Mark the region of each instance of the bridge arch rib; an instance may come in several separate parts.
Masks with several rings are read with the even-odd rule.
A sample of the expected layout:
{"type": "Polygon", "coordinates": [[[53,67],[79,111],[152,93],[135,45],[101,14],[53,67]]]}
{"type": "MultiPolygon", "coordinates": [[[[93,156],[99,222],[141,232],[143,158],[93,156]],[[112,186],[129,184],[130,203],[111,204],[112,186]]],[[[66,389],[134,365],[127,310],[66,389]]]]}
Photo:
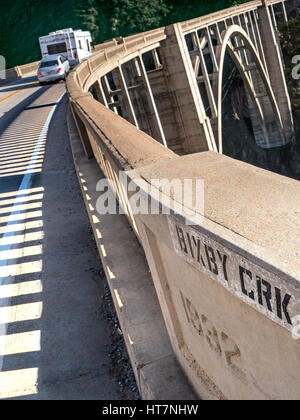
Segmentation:
{"type": "Polygon", "coordinates": [[[265,148],[270,147],[270,134],[268,130],[266,118],[266,113],[264,106],[261,102],[261,97],[266,97],[269,99],[273,115],[272,115],[282,142],[283,144],[287,143],[284,133],[282,120],[277,102],[266,70],[253,43],[247,33],[239,25],[231,25],[228,29],[223,31],[221,35],[222,42],[216,47],[216,56],[219,70],[218,74],[216,90],[217,94],[218,145],[218,151],[222,154],[222,94],[223,74],[226,52],[228,52],[233,61],[236,66],[243,81],[252,103],[257,113],[259,122],[265,141],[265,148]],[[258,86],[253,80],[255,76],[252,72],[258,72],[265,90],[265,93],[258,92],[258,86]],[[251,63],[248,62],[249,56],[251,57],[251,63]]]}

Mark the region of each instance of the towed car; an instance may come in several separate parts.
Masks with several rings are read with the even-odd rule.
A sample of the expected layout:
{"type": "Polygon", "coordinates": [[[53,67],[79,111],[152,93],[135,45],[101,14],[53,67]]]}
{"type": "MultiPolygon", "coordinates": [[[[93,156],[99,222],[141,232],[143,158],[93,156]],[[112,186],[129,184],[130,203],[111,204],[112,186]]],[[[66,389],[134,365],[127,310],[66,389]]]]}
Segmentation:
{"type": "Polygon", "coordinates": [[[61,80],[65,80],[66,77],[70,70],[70,65],[68,60],[62,55],[56,56],[48,56],[47,58],[43,58],[40,63],[38,69],[37,74],[40,85],[50,82],[61,80]]]}

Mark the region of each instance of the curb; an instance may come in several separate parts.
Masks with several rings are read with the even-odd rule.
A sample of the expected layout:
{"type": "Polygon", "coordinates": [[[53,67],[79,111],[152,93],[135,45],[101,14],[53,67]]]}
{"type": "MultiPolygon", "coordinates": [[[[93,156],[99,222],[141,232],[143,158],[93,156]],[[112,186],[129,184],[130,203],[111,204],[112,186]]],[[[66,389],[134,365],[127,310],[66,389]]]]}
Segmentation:
{"type": "Polygon", "coordinates": [[[128,353],[142,400],[198,400],[174,355],[166,328],[144,252],[129,224],[125,215],[99,215],[96,211],[96,202],[101,193],[96,191],[96,185],[99,180],[105,178],[95,159],[89,160],[85,156],[70,108],[68,106],[67,117],[67,124],[74,163],[80,186],[100,256],[122,330],[128,353]]]}

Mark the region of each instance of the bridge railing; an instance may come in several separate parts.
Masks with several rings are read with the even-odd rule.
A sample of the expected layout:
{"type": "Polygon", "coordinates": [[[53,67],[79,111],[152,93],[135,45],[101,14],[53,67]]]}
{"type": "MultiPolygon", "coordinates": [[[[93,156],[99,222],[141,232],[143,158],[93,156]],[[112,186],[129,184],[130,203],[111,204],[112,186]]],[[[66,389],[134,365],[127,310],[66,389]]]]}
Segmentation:
{"type": "MultiPolygon", "coordinates": [[[[263,5],[263,0],[253,0],[240,5],[231,7],[208,15],[186,21],[186,22],[181,23],[182,28],[185,33],[187,33],[197,27],[203,27],[223,21],[227,19],[231,19],[233,16],[243,14],[256,10],[263,5]]],[[[267,3],[270,8],[275,5],[280,5],[285,11],[285,4],[287,0],[282,1],[278,0],[268,0],[267,3]]]]}
{"type": "MultiPolygon", "coordinates": [[[[126,38],[103,50],[74,70],[68,77],[67,84],[72,112],[87,156],[95,158],[111,185],[146,254],[174,351],[183,369],[200,396],[204,398],[255,399],[300,398],[300,376],[298,372],[300,349],[296,331],[300,312],[300,271],[298,253],[300,245],[299,236],[300,193],[299,182],[254,167],[213,152],[197,153],[180,157],[104,105],[102,78],[113,70],[120,70],[121,65],[168,41],[168,30],[161,29],[126,38]],[[204,193],[204,205],[199,200],[197,208],[192,207],[193,200],[185,202],[182,195],[182,187],[189,198],[197,200],[197,191],[204,193]],[[137,212],[132,199],[138,190],[143,212],[137,212]],[[92,86],[98,86],[99,100],[95,100],[89,91],[92,86]],[[160,209],[152,214],[146,210],[160,209]],[[198,185],[197,190],[190,185],[198,185]]],[[[261,2],[255,1],[180,25],[189,30],[200,23],[207,24],[235,13],[259,6],[261,2]]]]}
{"type": "Polygon", "coordinates": [[[166,38],[164,31],[164,27],[156,30],[150,31],[143,34],[138,34],[127,38],[123,38],[121,43],[116,45],[112,45],[109,47],[96,54],[90,59],[84,62],[77,68],[76,75],[77,82],[84,91],[88,90],[95,80],[95,75],[99,78],[103,76],[107,73],[106,64],[111,68],[116,68],[119,62],[125,62],[131,60],[131,53],[139,51],[144,52],[149,46],[151,49],[154,44],[166,38]]]}

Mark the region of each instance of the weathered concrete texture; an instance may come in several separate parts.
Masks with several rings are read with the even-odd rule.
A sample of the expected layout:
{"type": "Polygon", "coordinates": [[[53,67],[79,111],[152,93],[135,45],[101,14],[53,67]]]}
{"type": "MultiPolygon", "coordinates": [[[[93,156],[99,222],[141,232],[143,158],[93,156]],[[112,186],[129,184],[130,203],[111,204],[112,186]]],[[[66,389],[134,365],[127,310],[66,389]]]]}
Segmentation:
{"type": "MultiPolygon", "coordinates": [[[[132,126],[129,138],[123,137],[127,144],[120,142],[120,131],[124,136],[127,131],[128,123],[110,112],[110,126],[107,121],[102,125],[105,108],[87,97],[79,101],[94,121],[86,120],[85,125],[97,162],[111,181],[126,210],[126,214],[145,251],[160,304],[175,353],[189,379],[202,399],[258,399],[299,398],[299,376],[294,374],[294,368],[299,362],[299,343],[291,337],[292,317],[299,314],[299,266],[293,252],[299,248],[299,239],[294,226],[298,226],[299,188],[297,182],[212,152],[201,153],[180,157],[168,154],[160,144],[154,145],[148,137],[144,137],[144,149],[140,142],[140,132],[132,126]],[[189,228],[184,225],[185,208],[181,208],[177,217],[161,215],[135,214],[128,199],[132,193],[125,190],[120,198],[119,171],[127,168],[126,175],[140,186],[139,181],[143,180],[149,185],[155,180],[192,180],[203,179],[205,187],[205,203],[204,220],[189,228]],[[137,149],[129,147],[137,142],[140,155],[136,160],[137,149]],[[129,170],[128,160],[137,166],[137,170],[129,170]],[[272,377],[281,377],[279,382],[272,377]],[[274,224],[278,231],[274,235],[274,224]],[[289,211],[285,205],[290,202],[289,211]]],[[[161,188],[165,197],[171,197],[178,205],[182,203],[182,188],[172,190],[166,186],[161,188]]],[[[115,276],[114,272],[108,269],[108,275],[115,276]]],[[[74,106],[82,118],[81,110],[74,106]]],[[[116,306],[120,302],[116,295],[116,306]]]]}
{"type": "MultiPolygon", "coordinates": [[[[101,131],[105,133],[104,137],[106,140],[106,146],[111,152],[117,162],[121,161],[124,170],[130,169],[155,162],[164,159],[172,159],[177,156],[170,150],[161,146],[159,143],[143,132],[139,130],[140,136],[136,138],[136,128],[131,124],[104,107],[100,104],[94,101],[92,97],[88,96],[78,99],[80,106],[84,107],[88,106],[90,111],[89,118],[93,121],[97,121],[100,115],[101,123],[101,131]],[[115,142],[112,144],[110,140],[113,136],[115,142]],[[120,124],[122,124],[122,128],[120,131],[120,124]]],[[[94,125],[95,130],[99,130],[100,126],[94,125]]]]}
{"type": "MultiPolygon", "coordinates": [[[[205,183],[205,201],[204,220],[196,226],[186,226],[182,216],[144,215],[136,216],[136,222],[150,267],[174,350],[186,373],[202,398],[231,399],[298,399],[300,394],[300,376],[295,367],[299,365],[299,341],[292,338],[292,317],[299,315],[299,289],[300,268],[297,256],[299,248],[299,182],[267,172],[212,152],[208,152],[178,158],[160,165],[159,163],[133,171],[127,175],[134,179],[140,178],[150,183],[154,179],[203,179],[205,183]],[[269,288],[268,300],[260,299],[261,290],[267,295],[265,285],[269,288]]],[[[167,186],[161,188],[163,193],[181,203],[180,191],[171,192],[167,186]]]]}
{"type": "MultiPolygon", "coordinates": [[[[146,168],[139,169],[134,173],[148,180],[166,178],[170,180],[180,178],[195,179],[204,179],[205,217],[209,220],[237,235],[241,241],[248,240],[250,244],[257,245],[260,252],[256,255],[262,257],[266,261],[268,251],[274,255],[273,262],[279,268],[286,267],[283,271],[291,276],[300,277],[299,259],[296,258],[300,245],[299,231],[300,197],[299,182],[264,170],[213,152],[208,152],[181,157],[161,165],[159,162],[146,168]]],[[[180,200],[180,190],[174,199],[180,200]]]]}
{"type": "MultiPolygon", "coordinates": [[[[247,26],[247,13],[256,16],[255,10],[262,2],[254,2],[160,30],[154,43],[142,35],[129,53],[122,45],[109,51],[104,58],[100,56],[81,65],[69,77],[67,82],[71,106],[76,118],[81,120],[81,138],[85,149],[91,149],[101,170],[109,180],[146,255],[163,316],[173,349],[190,382],[202,399],[299,399],[300,392],[299,359],[299,342],[292,336],[297,326],[296,317],[300,314],[299,261],[299,183],[259,169],[207,150],[215,150],[211,125],[198,88],[198,80],[209,88],[218,71],[197,77],[197,62],[191,63],[184,37],[185,31],[202,29],[198,44],[203,43],[203,54],[210,53],[216,71],[218,66],[210,40],[206,49],[203,31],[220,43],[220,33],[238,19],[240,26],[247,26]],[[181,120],[179,135],[186,153],[203,151],[182,157],[175,155],[83,92],[88,90],[96,79],[137,57],[143,47],[157,48],[160,41],[163,68],[172,98],[178,100],[176,119],[181,120]],[[204,209],[198,204],[195,217],[188,216],[187,197],[195,202],[195,191],[185,187],[183,200],[182,189],[185,180],[193,181],[204,180],[204,209]],[[149,213],[151,193],[162,206],[171,198],[172,215],[149,213]],[[124,170],[128,181],[136,185],[136,190],[122,184],[119,179],[119,172],[124,170]],[[179,181],[180,186],[173,188],[166,183],[158,185],[159,180],[179,181]],[[137,197],[141,201],[142,213],[134,211],[137,197]],[[195,224],[189,227],[186,218],[195,224]]],[[[153,319],[149,324],[144,317],[131,317],[129,299],[131,293],[137,302],[131,305],[136,308],[148,301],[140,294],[150,286],[151,280],[141,283],[140,268],[136,268],[138,280],[122,281],[122,274],[117,271],[125,257],[127,266],[133,271],[131,256],[127,256],[129,245],[133,241],[117,222],[117,233],[125,247],[118,252],[122,259],[115,262],[111,256],[114,252],[113,243],[104,243],[100,218],[95,220],[95,232],[120,318],[125,314],[134,331],[127,335],[129,354],[150,366],[150,346],[147,340],[141,350],[135,340],[143,332],[146,338],[153,333],[153,319]],[[143,285],[142,290],[136,284],[143,285]]],[[[149,398],[151,381],[146,370],[135,370],[141,389],[149,398]]],[[[152,352],[155,361],[161,352],[160,362],[170,357],[157,347],[152,352]]],[[[254,70],[253,63],[240,68],[242,74],[254,70]]],[[[263,97],[264,91],[253,98],[259,111],[258,99],[263,97]]],[[[195,46],[189,45],[191,56],[196,54],[195,46]]],[[[111,241],[113,225],[106,230],[111,241]]],[[[151,316],[153,309],[150,304],[145,312],[151,316]]],[[[154,332],[163,332],[162,323],[154,332]]],[[[270,97],[271,88],[265,83],[270,97]]],[[[135,117],[131,108],[131,121],[135,117]]],[[[124,94],[129,97],[123,85],[124,94]]],[[[89,207],[89,193],[86,199],[89,207]]],[[[95,204],[89,210],[94,212],[95,204]]],[[[123,325],[126,337],[127,328],[123,325]]]]}
{"type": "Polygon", "coordinates": [[[104,177],[95,160],[88,161],[83,152],[82,146],[72,118],[69,113],[68,121],[70,139],[77,173],[95,237],[120,322],[130,358],[141,394],[142,398],[159,400],[170,399],[196,399],[194,394],[175,359],[151,277],[144,253],[127,221],[126,217],[122,215],[99,215],[96,210],[96,203],[101,193],[96,191],[96,183],[104,177]]]}
{"type": "Polygon", "coordinates": [[[185,153],[191,153],[210,150],[216,150],[215,140],[209,120],[206,115],[203,103],[190,59],[188,50],[185,41],[184,35],[179,24],[166,27],[167,39],[161,43],[161,52],[165,76],[169,88],[170,96],[176,106],[174,108],[178,130],[178,135],[185,153]]]}

